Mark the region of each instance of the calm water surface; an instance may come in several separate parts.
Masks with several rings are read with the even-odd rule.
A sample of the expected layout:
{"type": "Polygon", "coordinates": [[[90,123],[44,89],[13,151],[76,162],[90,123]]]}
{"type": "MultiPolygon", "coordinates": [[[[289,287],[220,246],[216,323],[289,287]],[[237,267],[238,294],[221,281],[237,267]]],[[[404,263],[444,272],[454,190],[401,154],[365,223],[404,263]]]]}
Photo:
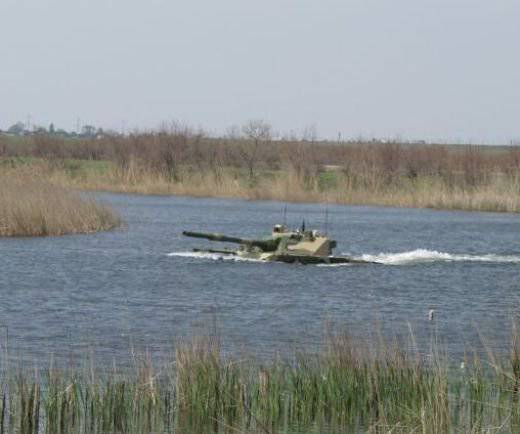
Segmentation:
{"type": "MultiPolygon", "coordinates": [[[[132,348],[151,351],[159,356],[170,353],[174,339],[200,333],[216,322],[223,337],[225,349],[233,351],[245,350],[262,355],[291,351],[302,346],[314,348],[321,340],[324,324],[329,321],[349,327],[354,333],[364,334],[377,327],[388,333],[407,333],[409,326],[414,330],[422,351],[427,351],[427,338],[435,329],[448,351],[459,358],[466,347],[479,345],[483,336],[492,348],[506,350],[511,319],[519,312],[520,290],[520,216],[511,214],[476,213],[347,206],[328,206],[329,234],[338,241],[338,252],[380,261],[385,265],[347,266],[308,266],[219,260],[215,257],[190,254],[191,248],[209,246],[207,241],[181,237],[181,230],[215,231],[246,237],[268,235],[271,226],[282,219],[284,205],[276,202],[251,202],[234,200],[99,194],[98,198],[116,208],[129,225],[125,229],[91,235],[0,240],[0,339],[4,348],[7,343],[11,355],[38,360],[47,359],[52,352],[57,358],[93,351],[106,360],[127,357],[132,348]],[[428,321],[429,309],[435,309],[435,321],[428,321]]],[[[324,228],[325,206],[314,204],[289,204],[287,221],[297,227],[304,216],[308,227],[324,228]]]]}

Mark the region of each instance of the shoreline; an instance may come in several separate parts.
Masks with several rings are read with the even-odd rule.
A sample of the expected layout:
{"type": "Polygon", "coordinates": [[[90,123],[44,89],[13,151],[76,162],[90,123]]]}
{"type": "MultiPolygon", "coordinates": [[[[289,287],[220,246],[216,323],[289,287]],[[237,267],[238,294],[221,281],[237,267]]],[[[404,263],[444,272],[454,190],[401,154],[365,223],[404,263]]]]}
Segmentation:
{"type": "Polygon", "coordinates": [[[248,202],[272,202],[294,204],[333,205],[357,207],[404,209],[415,210],[424,210],[444,212],[490,213],[491,214],[520,214],[520,211],[496,210],[487,210],[463,208],[446,208],[422,206],[414,206],[394,204],[387,204],[371,202],[339,202],[308,200],[293,200],[289,199],[285,200],[276,198],[253,198],[241,196],[215,195],[203,194],[168,192],[144,192],[137,190],[121,188],[112,189],[108,187],[106,188],[85,188],[74,186],[73,188],[81,192],[92,193],[102,193],[118,195],[128,195],[158,197],[172,197],[202,199],[219,199],[234,200],[248,202]]]}
{"type": "MultiPolygon", "coordinates": [[[[394,201],[373,199],[359,200],[343,200],[335,198],[326,198],[327,194],[323,194],[324,198],[320,199],[314,192],[307,200],[301,197],[295,198],[284,198],[277,195],[262,194],[255,191],[250,192],[246,190],[239,194],[231,194],[224,192],[208,192],[196,185],[183,185],[179,187],[172,185],[165,189],[162,185],[156,189],[134,185],[84,185],[73,181],[68,187],[81,191],[94,193],[131,194],[141,196],[149,196],[166,197],[170,196],[198,198],[232,199],[252,202],[259,201],[270,201],[284,203],[326,205],[342,205],[349,206],[389,208],[418,210],[451,211],[519,214],[520,208],[508,209],[508,204],[483,206],[459,206],[451,204],[444,206],[432,204],[416,204],[413,200],[399,199],[394,201]]],[[[355,192],[356,197],[363,194],[360,192],[355,192]]]]}
{"type": "Polygon", "coordinates": [[[301,203],[332,204],[454,211],[513,213],[520,213],[520,176],[510,175],[500,172],[490,172],[478,183],[468,184],[461,178],[445,178],[440,175],[419,175],[412,178],[404,174],[391,175],[378,172],[370,172],[352,175],[342,170],[322,170],[308,176],[290,168],[273,170],[259,169],[252,178],[243,168],[223,167],[198,168],[191,165],[179,167],[173,176],[139,162],[132,162],[122,167],[112,161],[78,160],[56,160],[30,159],[21,161],[9,160],[0,160],[0,175],[7,179],[16,177],[20,173],[25,173],[64,189],[73,189],[89,192],[103,192],[163,196],[178,196],[239,199],[251,201],[260,200],[278,201],[284,203],[301,203]]]}

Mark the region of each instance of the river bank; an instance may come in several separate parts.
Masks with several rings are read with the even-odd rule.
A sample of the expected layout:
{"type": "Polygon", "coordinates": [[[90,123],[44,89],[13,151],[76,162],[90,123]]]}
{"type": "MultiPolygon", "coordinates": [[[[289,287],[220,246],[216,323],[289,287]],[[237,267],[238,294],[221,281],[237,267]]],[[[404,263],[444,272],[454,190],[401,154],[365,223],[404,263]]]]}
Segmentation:
{"type": "Polygon", "coordinates": [[[401,144],[397,142],[358,142],[340,143],[290,138],[273,140],[269,134],[259,136],[251,135],[217,137],[206,137],[203,132],[176,127],[165,131],[116,135],[103,135],[97,138],[74,139],[44,134],[21,138],[0,136],[0,170],[27,165],[36,166],[43,176],[56,184],[83,190],[147,194],[158,194],[288,201],[483,211],[520,212],[520,149],[514,146],[487,146],[424,144],[401,144]]]}
{"type": "Polygon", "coordinates": [[[126,168],[122,169],[108,162],[92,162],[72,161],[58,166],[39,163],[40,169],[50,181],[61,186],[88,191],[205,197],[238,198],[249,200],[275,200],[285,202],[327,203],[455,210],[500,212],[520,212],[520,175],[512,177],[498,172],[489,175],[486,182],[471,187],[431,175],[423,175],[412,178],[403,175],[395,176],[390,179],[369,173],[362,177],[352,176],[338,169],[325,170],[311,177],[305,177],[293,170],[260,171],[252,178],[241,169],[222,168],[217,171],[199,170],[192,167],[184,167],[178,179],[174,180],[158,171],[148,169],[135,161],[126,168]]]}

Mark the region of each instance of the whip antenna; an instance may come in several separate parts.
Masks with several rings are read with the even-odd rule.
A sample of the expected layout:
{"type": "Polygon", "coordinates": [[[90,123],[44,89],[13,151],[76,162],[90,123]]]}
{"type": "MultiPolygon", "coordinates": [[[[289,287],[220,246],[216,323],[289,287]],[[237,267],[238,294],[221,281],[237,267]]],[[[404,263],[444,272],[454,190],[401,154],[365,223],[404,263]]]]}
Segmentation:
{"type": "Polygon", "coordinates": [[[328,203],[326,204],[325,215],[325,235],[328,235],[328,213],[329,215],[328,208],[328,203]]]}

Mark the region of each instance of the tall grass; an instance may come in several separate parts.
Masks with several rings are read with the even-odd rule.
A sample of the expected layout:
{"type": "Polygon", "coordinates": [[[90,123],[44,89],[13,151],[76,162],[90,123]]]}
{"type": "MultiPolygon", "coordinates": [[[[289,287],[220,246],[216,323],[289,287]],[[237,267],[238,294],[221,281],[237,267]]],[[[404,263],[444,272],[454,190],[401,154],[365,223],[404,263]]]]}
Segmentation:
{"type": "Polygon", "coordinates": [[[427,358],[403,351],[399,342],[381,342],[374,347],[345,333],[330,333],[320,353],[299,353],[286,362],[278,359],[260,364],[254,360],[222,355],[218,339],[201,337],[179,344],[171,361],[156,370],[148,357],[134,369],[125,371],[85,369],[49,370],[40,374],[21,373],[4,377],[0,416],[0,429],[4,432],[96,432],[258,432],[414,432],[429,433],[452,432],[490,432],[513,433],[520,431],[519,370],[518,339],[514,337],[510,357],[503,359],[493,356],[485,360],[476,357],[465,361],[465,366],[453,366],[448,360],[438,356],[427,358]]]}
{"type": "Polygon", "coordinates": [[[197,171],[189,167],[179,167],[179,180],[172,181],[159,172],[147,168],[138,161],[131,161],[125,170],[111,163],[102,168],[75,163],[78,168],[71,170],[66,164],[58,167],[42,163],[34,163],[45,167],[46,176],[54,182],[64,186],[93,191],[108,191],[126,193],[180,195],[204,197],[232,197],[253,200],[274,200],[300,202],[325,202],[343,204],[373,205],[426,208],[510,212],[520,212],[520,178],[503,176],[498,173],[483,184],[470,187],[449,182],[438,177],[425,175],[412,179],[405,176],[396,176],[390,182],[377,175],[367,173],[362,176],[353,176],[338,170],[328,170],[307,178],[299,174],[292,168],[274,171],[260,170],[252,181],[244,170],[229,168],[220,168],[217,174],[211,171],[197,171]]]}
{"type": "Polygon", "coordinates": [[[74,233],[84,233],[110,229],[120,225],[121,220],[111,209],[90,199],[83,198],[80,194],[62,186],[57,185],[51,182],[40,172],[34,169],[20,169],[0,170],[0,236],[35,236],[60,235],[74,233]]]}
{"type": "Polygon", "coordinates": [[[493,147],[426,145],[405,145],[397,143],[354,143],[344,144],[288,139],[273,142],[267,134],[260,139],[233,136],[217,138],[207,138],[199,131],[193,132],[188,129],[176,128],[168,131],[106,137],[90,140],[66,140],[51,136],[28,137],[24,143],[10,143],[8,138],[0,136],[0,142],[5,142],[0,154],[0,163],[16,165],[20,162],[36,162],[46,167],[45,174],[63,185],[92,190],[161,194],[232,197],[297,201],[327,202],[495,211],[520,212],[520,149],[516,147],[493,147]]]}

